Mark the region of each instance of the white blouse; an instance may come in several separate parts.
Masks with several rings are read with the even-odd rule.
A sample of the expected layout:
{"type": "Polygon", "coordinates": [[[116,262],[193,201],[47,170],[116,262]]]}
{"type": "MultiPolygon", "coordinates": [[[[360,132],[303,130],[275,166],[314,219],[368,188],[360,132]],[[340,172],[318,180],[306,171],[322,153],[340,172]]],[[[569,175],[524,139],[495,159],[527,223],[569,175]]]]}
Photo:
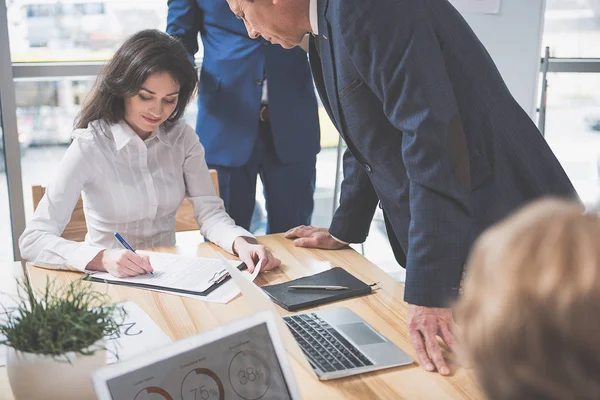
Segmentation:
{"type": "Polygon", "coordinates": [[[144,141],[123,121],[111,126],[101,121],[93,121],[86,128],[73,132],[73,141],[62,160],[54,181],[47,186],[46,192],[19,241],[21,256],[39,266],[82,270],[101,250],[123,248],[113,234],[119,232],[134,249],[175,245],[175,215],[185,196],[191,201],[201,234],[230,253],[234,240],[240,236],[254,236],[246,230],[236,225],[226,212],[222,200],[216,195],[204,156],[204,149],[193,129],[183,121],[165,123],[144,141]],[[83,243],[69,241],[60,237],[69,219],[81,193],[88,232],[83,243]]]}

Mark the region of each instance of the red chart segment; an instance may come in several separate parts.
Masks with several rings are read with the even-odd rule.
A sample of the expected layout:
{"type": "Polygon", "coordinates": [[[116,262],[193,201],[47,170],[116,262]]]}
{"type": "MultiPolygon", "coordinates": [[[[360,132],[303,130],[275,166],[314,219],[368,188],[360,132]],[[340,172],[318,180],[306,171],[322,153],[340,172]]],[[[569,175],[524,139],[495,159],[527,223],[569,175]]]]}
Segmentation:
{"type": "Polygon", "coordinates": [[[181,400],[224,400],[224,387],[219,377],[211,370],[204,368],[196,368],[187,373],[182,382],[181,387],[181,400]]]}
{"type": "Polygon", "coordinates": [[[143,389],[139,392],[135,396],[134,400],[174,400],[172,396],[165,390],[159,387],[151,386],[153,387],[148,387],[143,389]]]}

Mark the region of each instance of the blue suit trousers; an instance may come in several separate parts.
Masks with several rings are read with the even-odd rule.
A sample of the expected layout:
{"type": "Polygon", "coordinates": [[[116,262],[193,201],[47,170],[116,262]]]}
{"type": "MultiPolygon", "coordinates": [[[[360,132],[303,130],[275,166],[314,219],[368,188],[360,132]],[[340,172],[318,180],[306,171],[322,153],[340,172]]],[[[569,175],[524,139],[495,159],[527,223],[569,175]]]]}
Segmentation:
{"type": "Polygon", "coordinates": [[[255,204],[257,176],[261,178],[264,188],[265,203],[267,212],[267,234],[284,232],[297,225],[310,225],[314,205],[313,196],[315,186],[316,170],[315,165],[316,155],[300,162],[290,163],[283,163],[278,159],[273,142],[273,136],[270,123],[266,121],[260,123],[258,136],[248,162],[240,167],[232,167],[210,164],[209,167],[218,170],[220,196],[224,201],[226,210],[239,226],[249,229],[255,204]]]}

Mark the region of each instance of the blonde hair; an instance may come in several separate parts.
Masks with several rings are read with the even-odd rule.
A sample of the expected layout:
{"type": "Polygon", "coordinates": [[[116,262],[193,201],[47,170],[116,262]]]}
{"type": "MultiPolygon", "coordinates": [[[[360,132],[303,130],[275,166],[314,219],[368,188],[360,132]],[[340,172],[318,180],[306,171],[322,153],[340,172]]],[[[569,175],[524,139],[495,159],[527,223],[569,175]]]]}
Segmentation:
{"type": "Polygon", "coordinates": [[[463,297],[455,307],[461,355],[465,362],[473,367],[486,393],[491,400],[582,399],[600,399],[600,217],[596,214],[585,214],[579,205],[559,200],[547,199],[528,205],[504,221],[489,229],[477,240],[467,266],[463,297]]]}

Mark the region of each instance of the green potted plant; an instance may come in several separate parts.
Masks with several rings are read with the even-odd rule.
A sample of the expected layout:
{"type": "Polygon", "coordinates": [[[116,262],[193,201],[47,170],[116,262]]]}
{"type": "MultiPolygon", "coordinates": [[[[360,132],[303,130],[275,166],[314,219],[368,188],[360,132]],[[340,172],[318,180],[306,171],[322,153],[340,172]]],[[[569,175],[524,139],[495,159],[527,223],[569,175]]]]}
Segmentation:
{"type": "Polygon", "coordinates": [[[34,292],[29,282],[20,283],[15,307],[6,311],[6,316],[0,323],[0,333],[6,337],[0,343],[7,346],[7,372],[15,400],[51,399],[72,400],[95,399],[90,373],[106,364],[106,350],[104,339],[117,333],[125,315],[124,309],[119,305],[107,305],[108,296],[95,290],[91,284],[77,280],[62,287],[47,278],[44,291],[34,292]]]}

